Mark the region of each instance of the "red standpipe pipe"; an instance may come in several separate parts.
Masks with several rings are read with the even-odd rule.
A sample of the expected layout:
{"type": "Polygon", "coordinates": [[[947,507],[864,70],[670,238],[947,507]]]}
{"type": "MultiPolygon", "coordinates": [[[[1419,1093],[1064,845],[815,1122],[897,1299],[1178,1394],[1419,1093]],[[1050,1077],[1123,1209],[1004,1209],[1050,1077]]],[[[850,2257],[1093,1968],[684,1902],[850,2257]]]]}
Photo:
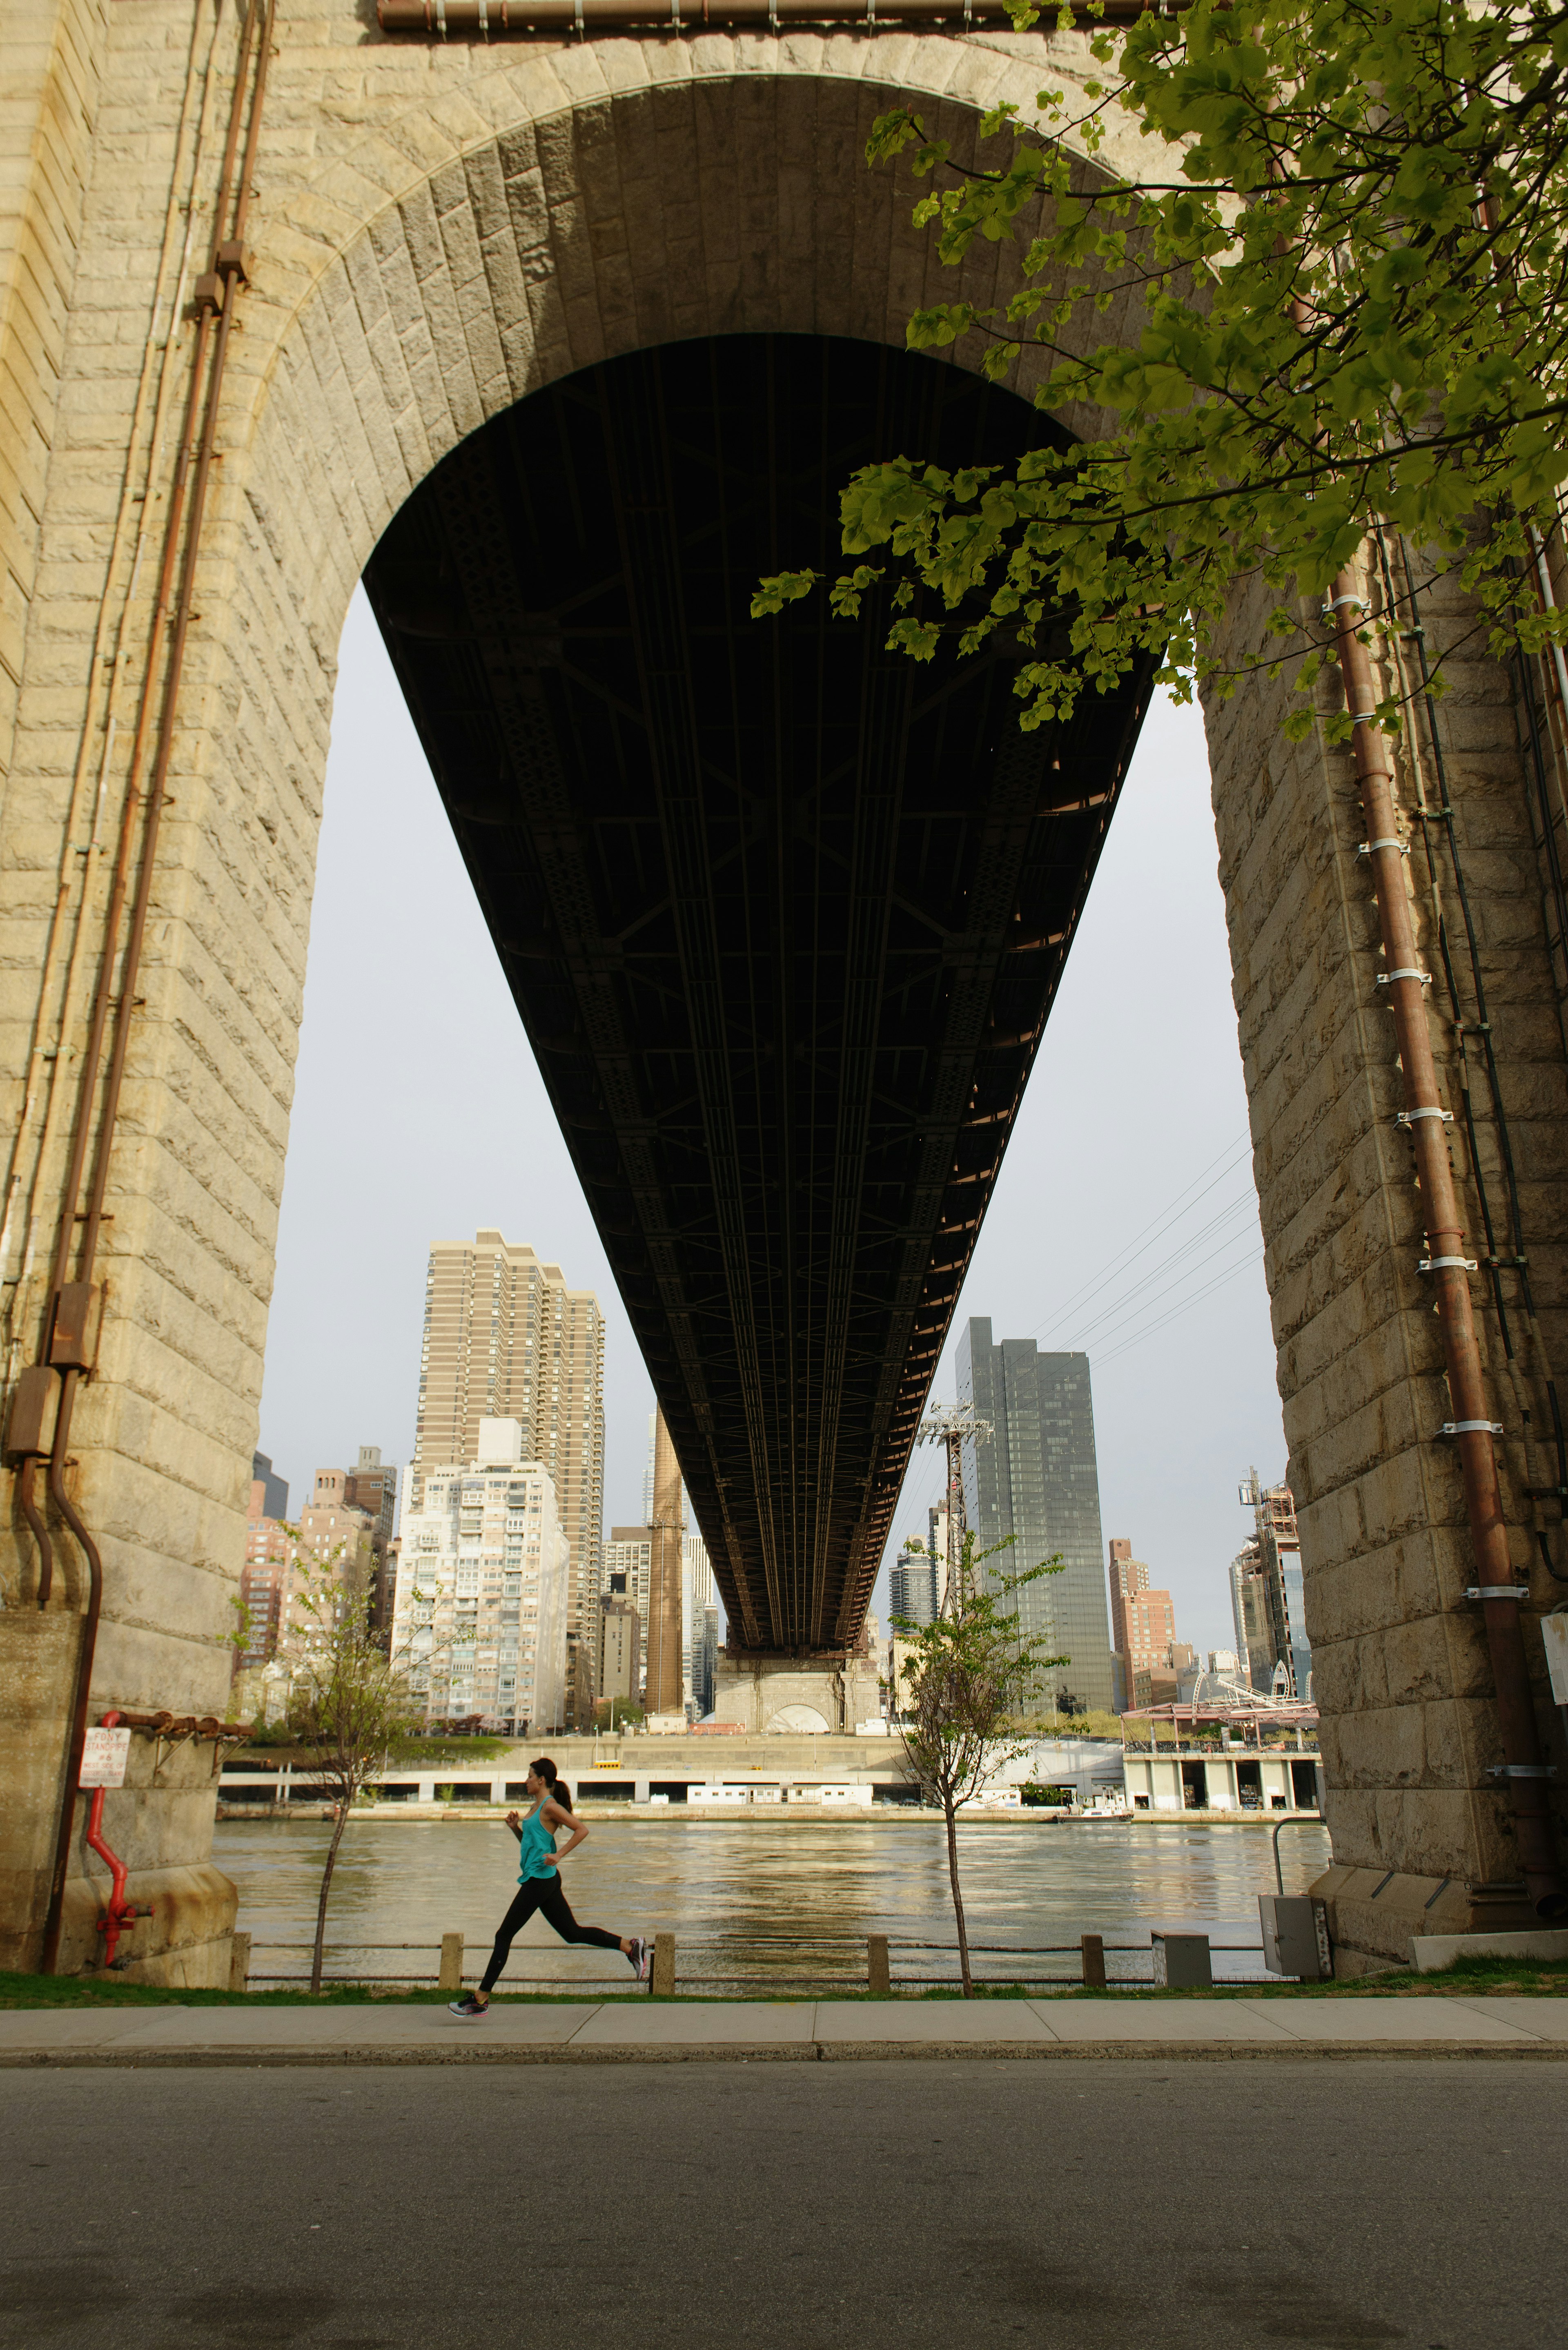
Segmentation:
{"type": "MultiPolygon", "coordinates": [[[[510,38],[635,32],[695,34],[716,28],[778,29],[786,25],[839,25],[869,32],[911,25],[946,26],[961,32],[975,26],[1012,29],[1005,0],[378,0],[378,22],[381,32],[436,37],[510,38]]],[[[1170,14],[1163,0],[1105,0],[1102,6],[1074,5],[1074,16],[1085,25],[1132,23],[1154,7],[1170,14]]]]}
{"type": "Polygon", "coordinates": [[[49,1463],[48,1484],[50,1495],[81,1547],[88,1572],[88,1607],[75,1679],[66,1780],[57,1825],[49,1903],[46,1921],[41,1972],[51,1975],[56,1969],[63,1927],[63,1906],[86,1731],[96,1638],[101,1611],[103,1581],[100,1555],[63,1482],[76,1388],[81,1373],[72,1367],[62,1373],[55,1449],[49,1463]]]}
{"type": "MultiPolygon", "coordinates": [[[[101,1838],[101,1825],[106,1790],[100,1786],[93,1791],[85,1841],[110,1866],[111,1890],[105,1914],[99,1921],[99,1930],[105,1935],[103,1963],[107,1969],[115,1966],[119,1936],[140,1918],[152,1916],[151,1905],[140,1908],[125,1900],[128,1867],[101,1838]]],[[[102,1727],[117,1726],[122,1718],[118,1711],[105,1712],[102,1727]]]]}
{"type": "Polygon", "coordinates": [[[1568,1893],[1560,1869],[1511,1564],[1488,1401],[1473,1319],[1457,1195],[1449,1159],[1397,831],[1390,767],[1372,715],[1377,698],[1366,649],[1359,636],[1366,604],[1347,570],[1334,579],[1332,604],[1386,966],[1385,977],[1397,1035],[1407,1116],[1416,1155],[1434,1288],[1480,1591],[1485,1626],[1504,1752],[1502,1771],[1511,1795],[1519,1856],[1532,1906],[1543,1918],[1568,1916],[1568,1893]]]}

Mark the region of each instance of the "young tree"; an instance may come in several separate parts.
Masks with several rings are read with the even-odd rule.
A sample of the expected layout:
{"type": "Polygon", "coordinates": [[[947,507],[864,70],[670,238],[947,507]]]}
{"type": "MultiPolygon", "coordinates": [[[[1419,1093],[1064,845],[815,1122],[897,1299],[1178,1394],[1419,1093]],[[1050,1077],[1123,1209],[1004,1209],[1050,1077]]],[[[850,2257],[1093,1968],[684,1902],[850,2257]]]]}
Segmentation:
{"type": "Polygon", "coordinates": [[[372,1775],[383,1767],[387,1752],[422,1727],[422,1712],[410,1689],[404,1659],[379,1647],[369,1625],[369,1590],[353,1572],[345,1575],[342,1549],[321,1559],[301,1549],[293,1534],[293,1599],[281,1634],[280,1651],[287,1674],[286,1720],[335,1812],[320,1886],[310,1982],[312,1992],[320,1990],[327,1913],[337,1857],[350,1810],[372,1775]]]}
{"type": "Polygon", "coordinates": [[[1024,1635],[1019,1622],[1016,1594],[1044,1575],[1061,1572],[1064,1563],[1059,1555],[1017,1575],[981,1573],[986,1561],[1011,1546],[1012,1539],[979,1552],[972,1531],[966,1530],[936,1619],[923,1627],[895,1617],[893,1623],[909,1652],[903,1676],[903,1745],[910,1771],[925,1797],[942,1807],[964,1997],[973,1996],[973,1987],[959,1867],[956,1815],[987,1773],[1027,1742],[1012,1733],[1042,1674],[1071,1659],[1045,1654],[1046,1642],[1024,1635]]]}
{"type": "MultiPolygon", "coordinates": [[[[891,588],[891,644],[924,660],[950,635],[968,652],[1003,629],[1027,656],[1016,679],[1025,728],[1069,712],[1085,685],[1106,691],[1143,662],[1182,700],[1200,681],[1225,694],[1249,669],[1293,660],[1303,693],[1332,653],[1333,627],[1302,627],[1300,598],[1318,601],[1379,520],[1411,541],[1425,564],[1460,568],[1494,650],[1539,650],[1568,634],[1568,618],[1533,592],[1568,467],[1568,16],[1554,0],[1194,0],[1091,36],[1103,80],[1082,83],[1075,113],[1064,89],[1042,88],[1031,125],[1004,105],[982,127],[1000,150],[994,169],[969,169],[909,110],[880,119],[867,153],[877,163],[906,151],[934,187],[915,208],[945,264],[959,265],[976,240],[1023,240],[1018,288],[1002,306],[941,303],[913,315],[907,339],[917,349],[981,339],[983,372],[1001,380],[1026,349],[1047,355],[1035,404],[1050,411],[1080,402],[1106,418],[1101,438],[1046,441],[1016,468],[950,473],[902,455],[862,469],[843,490],[842,546],[859,561],[833,586],[835,608],[853,616],[876,582],[891,588]],[[1261,577],[1273,600],[1268,635],[1236,656],[1224,633],[1241,586],[1261,577]],[[1133,118],[1147,166],[1124,175],[1106,161],[1106,130],[1117,115],[1133,118]],[[1116,298],[1141,306],[1142,329],[1125,341],[1096,342],[1095,314],[1116,298]]],[[[759,616],[811,589],[815,573],[765,579],[752,608],[759,616]]],[[[1297,738],[1314,723],[1304,699],[1286,723],[1297,738]]],[[[1019,0],[1020,30],[1041,13],[1019,0]]]]}

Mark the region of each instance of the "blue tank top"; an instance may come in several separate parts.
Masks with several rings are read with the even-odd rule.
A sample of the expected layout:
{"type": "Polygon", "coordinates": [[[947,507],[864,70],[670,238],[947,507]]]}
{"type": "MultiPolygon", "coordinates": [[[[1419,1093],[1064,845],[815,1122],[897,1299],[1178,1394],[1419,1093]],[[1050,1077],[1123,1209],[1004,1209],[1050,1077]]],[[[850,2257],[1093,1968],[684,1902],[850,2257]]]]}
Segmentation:
{"type": "Polygon", "coordinates": [[[519,1882],[555,1877],[556,1871],[548,1864],[548,1856],[553,1855],[555,1843],[554,1833],[540,1811],[529,1816],[522,1825],[519,1882]]]}

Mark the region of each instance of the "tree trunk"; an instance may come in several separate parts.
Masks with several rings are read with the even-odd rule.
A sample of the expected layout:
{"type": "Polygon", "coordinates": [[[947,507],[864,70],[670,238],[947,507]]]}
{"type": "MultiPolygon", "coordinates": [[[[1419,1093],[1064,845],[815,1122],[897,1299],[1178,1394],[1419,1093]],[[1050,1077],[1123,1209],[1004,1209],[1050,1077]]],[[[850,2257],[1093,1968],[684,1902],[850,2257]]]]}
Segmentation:
{"type": "Polygon", "coordinates": [[[956,1837],[956,1813],[950,1794],[944,1794],[943,1802],[951,1891],[957,1928],[963,1994],[966,2000],[973,1995],[965,1917],[960,1881],[956,1837]]]}
{"type": "Polygon", "coordinates": [[[317,1993],[321,1987],[326,1918],[331,1882],[338,1849],[348,1814],[348,1802],[339,1800],[337,1808],[337,1815],[321,1880],[310,1984],[312,1993],[317,1993]]]}

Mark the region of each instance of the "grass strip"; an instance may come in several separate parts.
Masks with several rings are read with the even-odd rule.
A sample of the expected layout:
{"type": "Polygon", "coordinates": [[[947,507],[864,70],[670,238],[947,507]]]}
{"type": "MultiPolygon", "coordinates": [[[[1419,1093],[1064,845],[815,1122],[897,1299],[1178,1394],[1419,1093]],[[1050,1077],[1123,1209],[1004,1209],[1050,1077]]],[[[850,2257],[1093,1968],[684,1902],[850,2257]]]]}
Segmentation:
{"type": "MultiPolygon", "coordinates": [[[[1568,1996],[1568,1966],[1470,1957],[1435,1975],[1400,1971],[1319,1984],[1266,1981],[1195,1990],[1167,1990],[1147,1985],[1112,1986],[1102,1991],[1070,1983],[988,1983],[975,1987],[976,1999],[1008,2000],[1052,1999],[1153,2002],[1230,2001],[1274,1997],[1345,1999],[1488,1994],[1568,1996]]],[[[362,1984],[331,1986],[315,1994],[305,1989],[281,1988],[244,1991],[150,1984],[110,1975],[51,1976],[0,1972],[0,2010],[59,2010],[102,2007],[250,2007],[443,2005],[452,1994],[444,1991],[362,1984]]],[[[824,1998],[857,2004],[888,2004],[889,1995],[836,1988],[826,1992],[782,1984],[778,1991],[729,1994],[678,1991],[670,2004],[778,2004],[824,1998]]],[[[610,1991],[586,1987],[548,1991],[497,1990],[495,2003],[546,2006],[647,2002],[647,1991],[610,1991]]],[[[957,2000],[962,1996],[958,1985],[893,1990],[890,2002],[957,2000]]]]}

